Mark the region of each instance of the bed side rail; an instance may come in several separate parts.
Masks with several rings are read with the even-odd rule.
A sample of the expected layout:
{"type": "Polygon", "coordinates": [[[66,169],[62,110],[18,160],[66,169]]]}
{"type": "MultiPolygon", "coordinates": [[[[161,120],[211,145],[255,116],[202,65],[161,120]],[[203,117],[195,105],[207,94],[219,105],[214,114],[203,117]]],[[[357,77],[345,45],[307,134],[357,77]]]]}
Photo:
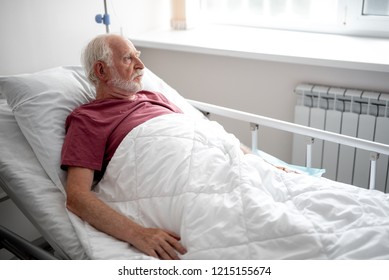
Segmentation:
{"type": "Polygon", "coordinates": [[[30,260],[34,259],[43,260],[54,260],[58,259],[48,252],[28,241],[15,233],[0,225],[0,249],[4,248],[13,254],[18,258],[24,260],[30,260]]]}
{"type": "Polygon", "coordinates": [[[306,159],[307,167],[311,167],[312,145],[315,139],[319,139],[341,144],[360,149],[366,150],[370,152],[370,175],[369,189],[375,189],[376,160],[380,154],[389,155],[389,145],[381,143],[331,132],[318,129],[297,124],[263,116],[237,110],[192,100],[186,100],[194,107],[201,111],[250,123],[250,126],[252,130],[252,149],[257,151],[257,131],[259,126],[264,126],[305,136],[309,138],[307,145],[306,159]]]}

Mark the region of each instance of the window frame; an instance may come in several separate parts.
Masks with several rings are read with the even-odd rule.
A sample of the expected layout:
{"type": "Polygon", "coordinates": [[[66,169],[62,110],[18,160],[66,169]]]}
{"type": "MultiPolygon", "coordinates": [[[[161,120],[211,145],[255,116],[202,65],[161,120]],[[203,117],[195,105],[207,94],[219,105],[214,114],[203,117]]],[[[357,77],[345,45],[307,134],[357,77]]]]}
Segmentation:
{"type": "MultiPolygon", "coordinates": [[[[364,0],[338,0],[336,20],[332,23],[321,24],[304,22],[294,22],[290,23],[277,21],[277,22],[267,19],[263,21],[256,20],[254,21],[248,21],[247,18],[243,21],[242,20],[220,19],[211,19],[202,10],[202,17],[201,21],[209,23],[228,25],[236,25],[252,27],[300,31],[335,34],[359,36],[370,37],[378,37],[389,38],[389,16],[385,16],[363,15],[363,8],[364,0]]],[[[201,7],[208,0],[201,0],[201,7]]]]}
{"type": "Polygon", "coordinates": [[[347,0],[347,4],[346,9],[350,9],[350,12],[346,19],[346,24],[345,28],[346,30],[346,34],[377,37],[382,37],[389,38],[389,16],[388,16],[363,15],[363,6],[364,0],[347,0]]]}

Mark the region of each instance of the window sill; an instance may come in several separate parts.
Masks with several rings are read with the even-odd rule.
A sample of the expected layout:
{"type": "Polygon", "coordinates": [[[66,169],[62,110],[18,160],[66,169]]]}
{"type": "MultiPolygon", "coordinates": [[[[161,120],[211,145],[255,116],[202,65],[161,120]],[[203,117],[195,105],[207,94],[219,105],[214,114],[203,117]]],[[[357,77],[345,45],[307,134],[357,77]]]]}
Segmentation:
{"type": "Polygon", "coordinates": [[[208,54],[261,60],[321,66],[360,70],[376,71],[389,73],[389,39],[373,38],[299,32],[228,26],[206,26],[183,31],[165,30],[153,31],[136,35],[131,37],[132,42],[138,47],[150,48],[208,54]]]}

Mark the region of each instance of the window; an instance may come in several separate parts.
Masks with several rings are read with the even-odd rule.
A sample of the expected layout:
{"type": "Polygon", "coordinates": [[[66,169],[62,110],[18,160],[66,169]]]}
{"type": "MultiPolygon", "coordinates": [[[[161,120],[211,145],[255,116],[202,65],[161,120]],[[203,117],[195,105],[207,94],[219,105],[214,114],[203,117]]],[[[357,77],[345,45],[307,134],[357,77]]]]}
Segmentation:
{"type": "Polygon", "coordinates": [[[363,4],[363,15],[374,16],[389,16],[389,0],[365,0],[363,4]]]}
{"type": "Polygon", "coordinates": [[[357,35],[389,37],[389,0],[222,0],[200,0],[203,19],[212,23],[283,29],[319,32],[357,35]]]}

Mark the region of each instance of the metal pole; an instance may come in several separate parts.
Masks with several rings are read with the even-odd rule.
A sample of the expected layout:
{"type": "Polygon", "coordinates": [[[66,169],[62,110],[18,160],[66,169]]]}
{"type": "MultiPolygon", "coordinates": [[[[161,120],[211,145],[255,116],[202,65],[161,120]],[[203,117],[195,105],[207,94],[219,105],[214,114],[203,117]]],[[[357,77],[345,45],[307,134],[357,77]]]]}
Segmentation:
{"type": "Polygon", "coordinates": [[[257,150],[258,136],[258,130],[259,126],[257,124],[251,123],[250,122],[250,127],[252,135],[251,149],[254,154],[256,154],[257,150]]]}
{"type": "Polygon", "coordinates": [[[106,0],[104,0],[104,8],[105,12],[104,16],[108,22],[105,23],[106,27],[106,33],[108,34],[110,32],[109,27],[109,19],[106,17],[109,17],[108,13],[107,4],[106,0]]]}
{"type": "Polygon", "coordinates": [[[307,144],[306,159],[306,167],[311,168],[312,166],[312,145],[314,142],[314,138],[309,138],[309,140],[307,144]]]}
{"type": "Polygon", "coordinates": [[[376,173],[376,163],[379,156],[379,154],[377,153],[372,152],[370,155],[370,177],[369,188],[370,190],[374,190],[375,189],[376,173]]]}

